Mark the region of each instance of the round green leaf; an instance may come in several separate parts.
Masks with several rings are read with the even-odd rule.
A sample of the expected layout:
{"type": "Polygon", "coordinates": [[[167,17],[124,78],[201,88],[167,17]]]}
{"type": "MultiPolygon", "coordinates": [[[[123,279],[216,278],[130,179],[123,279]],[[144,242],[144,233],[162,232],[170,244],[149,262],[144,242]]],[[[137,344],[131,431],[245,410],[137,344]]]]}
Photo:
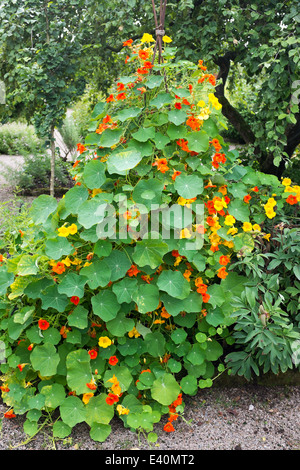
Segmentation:
{"type": "Polygon", "coordinates": [[[72,428],[65,423],[59,420],[54,422],[52,430],[53,430],[53,437],[56,438],[62,439],[70,435],[72,428]]]}
{"type": "Polygon", "coordinates": [[[151,312],[157,308],[159,303],[159,291],[156,285],[145,284],[147,285],[140,285],[139,288],[132,296],[133,301],[136,302],[138,309],[140,313],[146,313],[151,312]]]}
{"type": "Polygon", "coordinates": [[[171,297],[175,297],[177,299],[184,299],[189,296],[190,290],[190,285],[188,281],[184,278],[181,272],[177,271],[173,271],[165,270],[160,275],[157,282],[157,285],[159,289],[168,293],[171,297]]]}
{"type": "Polygon", "coordinates": [[[84,287],[87,282],[86,276],[82,276],[74,272],[70,272],[64,276],[61,282],[58,286],[58,291],[60,294],[64,294],[68,296],[68,297],[77,296],[81,299],[84,295],[84,287]]]}
{"type": "Polygon", "coordinates": [[[40,372],[41,376],[51,376],[56,374],[57,368],[60,358],[54,345],[48,343],[43,344],[35,346],[30,356],[30,359],[33,369],[40,372]]]}
{"type": "Polygon", "coordinates": [[[86,163],[83,174],[83,178],[84,182],[89,189],[96,189],[101,188],[101,186],[105,183],[106,179],[105,170],[105,165],[99,160],[94,160],[94,159],[86,163]]]}
{"type": "Polygon", "coordinates": [[[163,261],[163,257],[169,250],[168,245],[161,240],[151,239],[144,239],[137,242],[132,256],[134,262],[140,267],[149,266],[153,269],[157,268],[163,261]]]}
{"type": "Polygon", "coordinates": [[[72,312],[68,317],[68,322],[69,326],[79,328],[79,329],[83,329],[87,328],[88,324],[88,313],[89,313],[87,309],[80,305],[78,305],[72,312]]]}
{"type": "Polygon", "coordinates": [[[164,355],[165,351],[165,339],[162,333],[158,332],[153,332],[145,336],[145,343],[147,350],[147,352],[151,355],[155,357],[161,357],[164,355]]]}
{"type": "Polygon", "coordinates": [[[135,325],[134,319],[126,318],[125,314],[121,313],[119,313],[115,318],[111,320],[106,322],[106,327],[107,329],[113,336],[122,337],[128,332],[132,330],[135,325]]]}
{"type": "Polygon", "coordinates": [[[177,126],[181,125],[182,124],[186,121],[187,117],[187,115],[185,111],[183,110],[174,110],[168,112],[168,117],[169,121],[177,126]]]}
{"type": "Polygon", "coordinates": [[[82,268],[80,272],[80,276],[87,277],[87,284],[91,289],[95,289],[100,286],[105,287],[109,283],[111,276],[111,270],[108,264],[103,260],[97,260],[93,261],[91,265],[86,267],[82,268]]]}
{"type": "Polygon", "coordinates": [[[107,161],[107,169],[110,174],[114,174],[114,173],[123,175],[128,171],[138,165],[138,163],[142,160],[143,156],[140,152],[134,149],[127,149],[116,153],[112,153],[109,157],[107,161]]]}
{"type": "Polygon", "coordinates": [[[55,384],[43,386],[41,390],[41,394],[45,396],[45,406],[49,408],[55,409],[56,408],[62,404],[64,400],[66,395],[65,390],[63,385],[55,383],[55,384]]]}
{"type": "Polygon", "coordinates": [[[95,424],[99,424],[106,425],[110,422],[114,415],[114,407],[107,404],[106,401],[107,395],[103,393],[100,394],[91,398],[86,406],[86,421],[89,426],[93,426],[95,424]]]}
{"type": "Polygon", "coordinates": [[[195,377],[191,375],[186,375],[188,376],[183,377],[180,382],[180,385],[183,393],[190,395],[192,395],[196,393],[198,388],[198,383],[196,377],[195,377]]]}
{"type": "Polygon", "coordinates": [[[166,373],[154,381],[151,391],[151,395],[154,400],[163,405],[167,406],[171,404],[172,402],[176,400],[180,392],[180,387],[172,374],[166,373]]]}
{"type": "Polygon", "coordinates": [[[99,442],[103,442],[107,439],[111,432],[111,426],[107,424],[95,424],[91,426],[90,432],[90,436],[93,441],[99,442]]]}
{"type": "Polygon", "coordinates": [[[110,290],[102,290],[96,295],[91,298],[91,302],[93,307],[93,311],[95,315],[96,315],[104,321],[107,322],[114,319],[117,315],[120,309],[120,306],[117,299],[116,295],[110,290]]]}
{"type": "Polygon", "coordinates": [[[32,219],[35,224],[41,224],[45,223],[51,213],[52,214],[56,209],[58,204],[57,201],[54,197],[47,195],[43,194],[36,198],[32,203],[30,210],[30,215],[32,219]]]}
{"type": "Polygon", "coordinates": [[[57,260],[61,259],[63,256],[67,256],[71,254],[74,250],[74,249],[71,244],[66,238],[62,237],[58,237],[56,238],[48,239],[45,244],[45,252],[46,254],[50,259],[57,260]]]}
{"type": "Polygon", "coordinates": [[[85,421],[85,407],[82,401],[78,397],[70,396],[66,398],[60,407],[60,415],[63,422],[72,428],[77,424],[85,421]]]}
{"type": "Polygon", "coordinates": [[[111,277],[111,281],[114,282],[124,277],[131,266],[131,264],[130,260],[126,254],[122,251],[117,250],[113,250],[110,255],[106,258],[106,262],[109,266],[113,267],[111,277]]]}
{"type": "Polygon", "coordinates": [[[195,131],[197,132],[192,132],[187,135],[188,145],[189,150],[194,151],[198,153],[207,151],[209,147],[209,135],[204,131],[195,131]]]}
{"type": "Polygon", "coordinates": [[[136,279],[128,278],[124,278],[124,279],[114,284],[113,283],[112,289],[113,291],[116,295],[119,303],[121,304],[124,302],[129,304],[132,300],[132,295],[136,292],[137,286],[137,281],[136,279]]]}
{"type": "Polygon", "coordinates": [[[77,349],[79,350],[72,351],[68,354],[66,359],[67,375],[67,382],[70,389],[78,394],[86,393],[90,391],[86,384],[90,382],[92,375],[90,363],[90,359],[89,355],[87,351],[82,349],[77,349]]]}
{"type": "Polygon", "coordinates": [[[203,192],[203,180],[195,175],[187,175],[181,174],[176,178],[174,186],[176,190],[180,196],[186,199],[191,199],[196,197],[203,192]]]}

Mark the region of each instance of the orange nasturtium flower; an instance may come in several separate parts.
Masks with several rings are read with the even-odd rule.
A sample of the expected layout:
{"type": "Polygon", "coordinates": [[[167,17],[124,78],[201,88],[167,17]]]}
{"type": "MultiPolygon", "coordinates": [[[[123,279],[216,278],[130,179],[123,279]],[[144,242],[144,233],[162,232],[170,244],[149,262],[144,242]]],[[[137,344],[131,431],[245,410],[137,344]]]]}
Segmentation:
{"type": "Polygon", "coordinates": [[[156,158],[156,161],[151,165],[153,166],[157,166],[157,168],[160,172],[164,174],[165,172],[169,170],[169,167],[167,165],[167,159],[165,158],[156,158]]]}
{"type": "Polygon", "coordinates": [[[129,46],[127,47],[130,47],[132,45],[133,41],[133,39],[129,39],[124,42],[123,43],[123,47],[129,46]]]}
{"type": "Polygon", "coordinates": [[[226,268],[224,265],[222,268],[218,269],[217,274],[217,276],[221,279],[225,279],[227,277],[228,273],[226,270],[226,268]]]}
{"type": "Polygon", "coordinates": [[[128,269],[127,274],[131,277],[135,276],[136,277],[139,272],[140,272],[142,271],[138,270],[137,266],[133,264],[129,270],[128,269]]]}
{"type": "Polygon", "coordinates": [[[43,319],[41,319],[38,321],[38,325],[41,330],[47,330],[49,327],[50,326],[48,321],[43,319]]]}
{"type": "Polygon", "coordinates": [[[297,204],[298,200],[297,202],[297,197],[293,195],[289,195],[287,199],[286,200],[287,203],[291,205],[297,204]]]}
{"type": "Polygon", "coordinates": [[[116,356],[112,356],[108,359],[110,360],[108,361],[110,365],[114,366],[115,365],[119,362],[117,357],[116,356]]]}
{"type": "Polygon", "coordinates": [[[106,403],[109,405],[113,405],[115,403],[119,401],[119,399],[118,395],[112,394],[114,393],[109,393],[106,399],[106,403]]]}
{"type": "Polygon", "coordinates": [[[11,419],[16,417],[16,416],[13,411],[13,409],[10,410],[5,413],[4,412],[4,417],[8,419],[11,419]]]}
{"type": "Polygon", "coordinates": [[[249,203],[249,202],[252,198],[249,194],[245,196],[244,197],[243,199],[245,203],[249,203]]]}
{"type": "Polygon", "coordinates": [[[222,266],[225,266],[230,263],[230,258],[225,255],[221,256],[220,255],[219,262],[222,266]]]}
{"type": "Polygon", "coordinates": [[[84,404],[88,404],[89,400],[95,395],[92,393],[84,393],[82,397],[82,400],[84,404]]]}
{"type": "Polygon", "coordinates": [[[142,49],[138,51],[139,58],[140,58],[145,61],[146,60],[149,58],[149,51],[147,50],[142,49]]]}
{"type": "Polygon", "coordinates": [[[165,432],[173,432],[175,431],[174,427],[171,422],[168,421],[165,425],[163,429],[164,429],[165,432]]]}
{"type": "Polygon", "coordinates": [[[90,350],[89,349],[88,353],[91,359],[96,359],[96,358],[98,354],[96,350],[94,349],[90,350]]]}
{"type": "Polygon", "coordinates": [[[124,93],[119,93],[116,97],[116,98],[119,102],[121,100],[125,100],[126,98],[126,94],[124,93]]]}

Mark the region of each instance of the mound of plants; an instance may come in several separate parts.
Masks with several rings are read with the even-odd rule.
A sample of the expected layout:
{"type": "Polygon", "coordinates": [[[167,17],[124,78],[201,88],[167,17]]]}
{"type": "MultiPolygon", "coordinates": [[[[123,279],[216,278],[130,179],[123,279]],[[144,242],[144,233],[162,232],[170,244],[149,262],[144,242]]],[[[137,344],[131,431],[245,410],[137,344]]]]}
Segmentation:
{"type": "MultiPolygon", "coordinates": [[[[267,251],[272,227],[283,218],[294,217],[300,198],[299,186],[241,165],[236,151],[229,151],[220,134],[223,124],[220,105],[214,94],[216,78],[206,70],[202,60],[196,66],[188,61],[174,61],[175,51],[168,36],[163,36],[164,60],[159,63],[153,54],[154,40],[149,33],[135,44],[131,39],[124,43],[128,75],[121,77],[105,99],[95,106],[91,118],[92,131],[78,147],[78,157],[71,170],[75,183],[59,202],[50,196],[43,195],[34,200],[26,225],[20,227],[9,247],[2,243],[0,282],[1,339],[5,350],[2,366],[2,399],[10,408],[5,417],[25,415],[24,431],[31,436],[49,421],[55,438],[65,438],[78,423],[85,422],[89,425],[91,438],[100,442],[106,440],[111,431],[111,420],[117,416],[128,429],[144,434],[150,443],[157,441],[154,425],[160,423],[166,432],[176,431],[176,420],[184,418],[184,396],[194,396],[199,389],[210,387],[220,374],[231,371],[224,357],[240,338],[231,334],[242,307],[234,302],[245,293],[252,310],[269,311],[274,299],[265,295],[255,296],[253,281],[244,270],[231,269],[232,265],[252,254],[257,240],[267,251]]],[[[264,332],[270,331],[268,321],[264,326],[264,332]]]]}
{"type": "MultiPolygon", "coordinates": [[[[6,177],[8,182],[19,190],[22,195],[31,195],[36,196],[49,193],[49,183],[51,171],[51,161],[50,156],[46,153],[40,153],[42,154],[28,155],[24,157],[24,162],[21,168],[17,170],[7,169],[6,177]]],[[[57,156],[55,163],[55,196],[61,196],[65,193],[66,189],[73,187],[73,181],[70,172],[72,165],[72,163],[64,161],[60,156],[57,156]]]]}
{"type": "Polygon", "coordinates": [[[13,155],[23,155],[34,154],[42,150],[44,144],[37,136],[35,132],[34,127],[20,122],[13,122],[0,125],[0,154],[13,155]]]}

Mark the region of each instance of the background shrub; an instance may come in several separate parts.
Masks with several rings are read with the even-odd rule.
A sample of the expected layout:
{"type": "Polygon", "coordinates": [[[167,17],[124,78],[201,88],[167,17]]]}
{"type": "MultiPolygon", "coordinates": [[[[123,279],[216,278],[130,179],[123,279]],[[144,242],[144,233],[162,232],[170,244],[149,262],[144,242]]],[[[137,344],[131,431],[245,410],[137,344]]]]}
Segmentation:
{"type": "Polygon", "coordinates": [[[33,126],[29,125],[19,122],[12,122],[0,126],[0,154],[15,155],[26,155],[36,153],[42,151],[43,146],[43,142],[38,138],[36,134],[33,126]]]}

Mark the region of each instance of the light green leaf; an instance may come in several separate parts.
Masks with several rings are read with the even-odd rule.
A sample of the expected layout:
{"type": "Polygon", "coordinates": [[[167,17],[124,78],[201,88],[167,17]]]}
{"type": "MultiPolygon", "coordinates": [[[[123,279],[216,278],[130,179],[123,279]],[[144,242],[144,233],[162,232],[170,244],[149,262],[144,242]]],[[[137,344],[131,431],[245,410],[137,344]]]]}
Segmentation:
{"type": "Polygon", "coordinates": [[[54,345],[48,343],[43,344],[35,346],[30,356],[31,363],[34,370],[39,371],[42,376],[50,376],[55,375],[60,358],[54,345]]]}
{"type": "Polygon", "coordinates": [[[175,297],[177,299],[183,299],[187,298],[190,292],[190,286],[189,282],[185,279],[180,271],[173,271],[167,270],[162,272],[159,276],[157,283],[158,288],[163,291],[167,292],[171,297],[175,297]]]}

